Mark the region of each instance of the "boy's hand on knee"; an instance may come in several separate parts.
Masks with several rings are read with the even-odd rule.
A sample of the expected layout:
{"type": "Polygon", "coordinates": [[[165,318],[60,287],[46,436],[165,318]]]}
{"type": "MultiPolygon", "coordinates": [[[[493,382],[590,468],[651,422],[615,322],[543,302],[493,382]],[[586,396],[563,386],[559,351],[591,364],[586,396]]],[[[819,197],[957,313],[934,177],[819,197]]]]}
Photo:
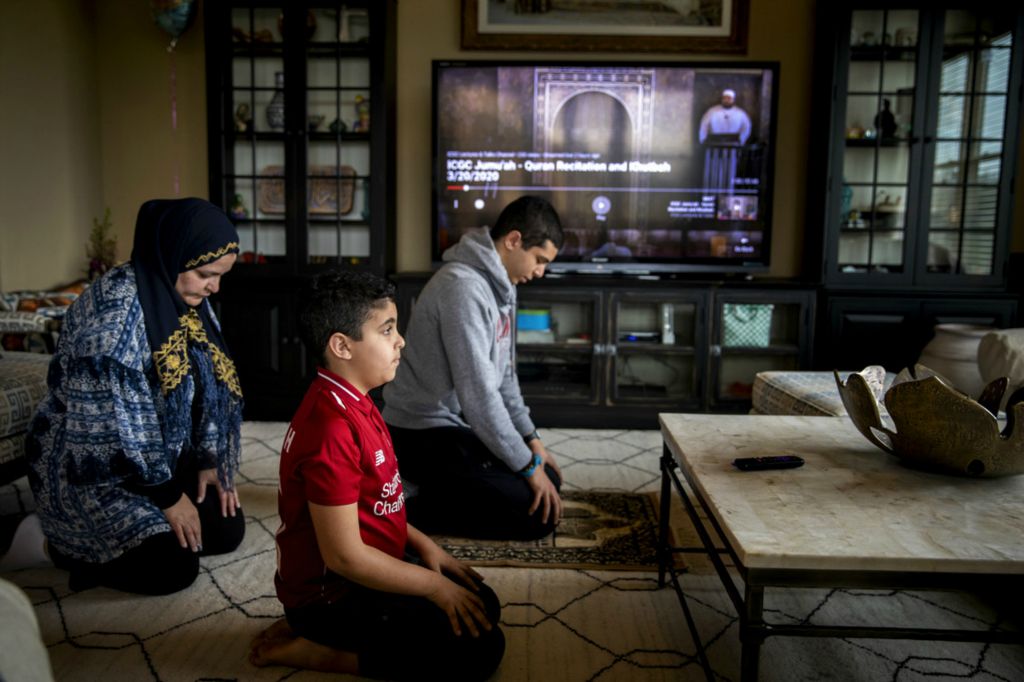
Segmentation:
{"type": "Polygon", "coordinates": [[[532,452],[540,456],[544,465],[551,467],[555,472],[560,480],[563,479],[562,473],[552,454],[546,448],[541,442],[538,437],[528,443],[532,452]]]}
{"type": "Polygon", "coordinates": [[[463,633],[463,624],[473,638],[479,637],[481,630],[488,631],[493,627],[487,618],[484,604],[479,597],[446,577],[438,575],[438,584],[436,589],[427,595],[428,599],[446,613],[454,633],[460,637],[463,633]]]}
{"type": "Polygon", "coordinates": [[[528,512],[531,516],[540,508],[542,512],[541,523],[547,523],[550,517],[555,524],[559,523],[561,516],[561,501],[558,491],[542,468],[538,467],[527,480],[533,492],[533,500],[528,512]]]}
{"type": "Polygon", "coordinates": [[[447,576],[473,592],[479,592],[479,586],[484,580],[482,576],[470,566],[446,554],[447,560],[442,562],[441,567],[441,571],[447,576]]]}

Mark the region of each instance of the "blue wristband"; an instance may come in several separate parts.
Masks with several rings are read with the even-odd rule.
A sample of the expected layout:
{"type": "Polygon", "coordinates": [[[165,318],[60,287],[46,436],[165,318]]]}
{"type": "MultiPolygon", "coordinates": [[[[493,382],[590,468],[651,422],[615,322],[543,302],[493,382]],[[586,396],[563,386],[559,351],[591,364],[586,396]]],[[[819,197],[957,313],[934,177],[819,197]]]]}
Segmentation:
{"type": "Polygon", "coordinates": [[[539,454],[534,453],[530,464],[529,464],[518,472],[522,477],[527,478],[533,475],[534,471],[542,464],[542,460],[539,454]]]}

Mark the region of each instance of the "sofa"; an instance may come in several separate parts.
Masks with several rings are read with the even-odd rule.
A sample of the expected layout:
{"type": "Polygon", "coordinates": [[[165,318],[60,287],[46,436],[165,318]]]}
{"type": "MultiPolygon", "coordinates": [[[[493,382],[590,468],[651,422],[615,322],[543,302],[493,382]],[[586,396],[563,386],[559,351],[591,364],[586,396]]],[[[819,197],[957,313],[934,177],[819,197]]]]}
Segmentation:
{"type": "MultiPolygon", "coordinates": [[[[752,414],[827,416],[843,416],[847,413],[841,401],[832,371],[767,371],[756,374],[752,390],[752,414]]],[[[979,338],[976,350],[977,371],[983,386],[1000,377],[1008,377],[1008,387],[1004,395],[1001,407],[1005,408],[1006,401],[1015,391],[1024,387],[1024,328],[991,330],[979,338]]],[[[884,413],[884,395],[896,375],[879,366],[872,366],[862,370],[884,413]]],[[[851,371],[842,371],[839,375],[844,381],[851,371]]]]}
{"type": "MultiPolygon", "coordinates": [[[[847,412],[839,395],[833,372],[829,371],[764,371],[756,374],[752,389],[752,414],[819,416],[846,416],[847,412]]],[[[866,379],[879,401],[896,376],[880,366],[870,366],[860,372],[866,379]]],[[[839,375],[844,382],[852,372],[843,370],[839,375]]]]}
{"type": "Polygon", "coordinates": [[[24,291],[0,292],[0,347],[5,350],[16,351],[28,350],[38,352],[53,353],[62,320],[69,306],[87,288],[87,282],[79,281],[64,286],[52,291],[24,291]]]}
{"type": "Polygon", "coordinates": [[[24,449],[25,439],[29,423],[39,402],[45,397],[47,390],[46,378],[51,355],[27,352],[0,351],[0,484],[7,483],[24,475],[27,471],[24,449]]]}

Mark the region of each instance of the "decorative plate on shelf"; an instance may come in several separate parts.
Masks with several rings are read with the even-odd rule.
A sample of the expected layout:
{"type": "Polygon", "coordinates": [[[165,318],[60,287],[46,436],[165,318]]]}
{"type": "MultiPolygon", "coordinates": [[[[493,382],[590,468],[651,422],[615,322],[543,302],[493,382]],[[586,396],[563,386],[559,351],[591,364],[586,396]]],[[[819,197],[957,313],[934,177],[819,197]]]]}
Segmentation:
{"type": "MultiPolygon", "coordinates": [[[[345,165],[339,166],[309,166],[309,180],[307,184],[307,209],[310,215],[345,215],[352,211],[356,174],[352,167],[345,165]]],[[[271,165],[265,167],[260,173],[263,177],[258,180],[258,207],[261,212],[267,214],[285,214],[285,189],[282,165],[271,165]]]]}

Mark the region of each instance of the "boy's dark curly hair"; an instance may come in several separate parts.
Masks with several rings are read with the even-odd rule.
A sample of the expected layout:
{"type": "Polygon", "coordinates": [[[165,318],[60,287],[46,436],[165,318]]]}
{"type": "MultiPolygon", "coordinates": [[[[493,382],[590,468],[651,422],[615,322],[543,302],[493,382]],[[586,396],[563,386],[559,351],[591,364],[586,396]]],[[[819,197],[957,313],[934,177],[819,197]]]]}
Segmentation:
{"type": "Polygon", "coordinates": [[[307,302],[300,317],[300,325],[304,343],[309,351],[322,362],[329,338],[335,333],[340,332],[357,341],[362,339],[362,326],[370,316],[372,309],[384,306],[387,301],[395,302],[396,286],[389,280],[370,273],[338,270],[332,270],[317,276],[311,283],[306,297],[307,302]]]}

